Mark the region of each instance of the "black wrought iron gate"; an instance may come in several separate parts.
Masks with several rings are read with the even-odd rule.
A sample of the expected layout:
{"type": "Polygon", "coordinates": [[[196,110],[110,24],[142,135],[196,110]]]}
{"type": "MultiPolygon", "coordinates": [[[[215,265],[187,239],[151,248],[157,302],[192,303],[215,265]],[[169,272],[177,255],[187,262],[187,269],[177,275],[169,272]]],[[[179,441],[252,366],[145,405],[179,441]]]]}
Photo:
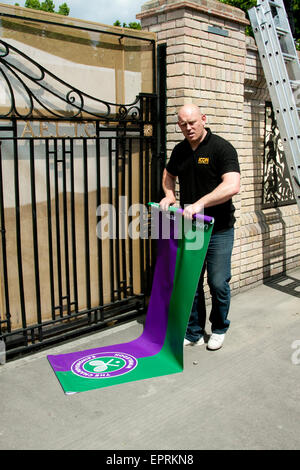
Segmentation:
{"type": "Polygon", "coordinates": [[[140,94],[134,103],[128,106],[99,101],[62,81],[4,41],[0,41],[1,47],[0,53],[2,81],[6,83],[11,99],[10,106],[0,118],[0,190],[1,254],[0,339],[5,339],[8,358],[100,327],[113,320],[130,318],[142,312],[151,283],[153,253],[147,233],[148,215],[145,209],[148,201],[157,199],[160,175],[160,160],[157,156],[157,98],[155,94],[140,94]],[[26,96],[24,107],[20,111],[15,100],[15,91],[10,79],[18,75],[17,84],[26,96]],[[29,77],[27,68],[20,70],[17,60],[10,60],[12,55],[30,63],[39,72],[29,77]],[[64,113],[59,113],[51,108],[50,95],[64,104],[64,113]],[[46,87],[46,76],[60,85],[59,93],[54,86],[46,87]],[[33,84],[32,89],[27,85],[29,78],[33,84]],[[142,230],[143,220],[147,229],[142,230]],[[47,93],[47,99],[40,98],[47,93]]]}

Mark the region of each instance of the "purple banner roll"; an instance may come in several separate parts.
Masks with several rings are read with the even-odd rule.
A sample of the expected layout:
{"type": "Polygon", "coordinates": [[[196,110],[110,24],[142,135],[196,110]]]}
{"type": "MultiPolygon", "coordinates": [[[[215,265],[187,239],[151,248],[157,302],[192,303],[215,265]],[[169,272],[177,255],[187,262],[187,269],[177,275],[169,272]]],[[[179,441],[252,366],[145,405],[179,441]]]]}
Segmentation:
{"type": "MultiPolygon", "coordinates": [[[[196,213],[198,214],[194,214],[193,217],[194,219],[203,221],[205,223],[209,224],[213,224],[214,222],[214,218],[200,213],[196,213]]],[[[170,206],[169,209],[170,212],[174,212],[182,215],[184,211],[182,208],[174,207],[175,206],[170,206]]],[[[149,205],[158,209],[161,210],[159,203],[149,203],[149,205]]]]}

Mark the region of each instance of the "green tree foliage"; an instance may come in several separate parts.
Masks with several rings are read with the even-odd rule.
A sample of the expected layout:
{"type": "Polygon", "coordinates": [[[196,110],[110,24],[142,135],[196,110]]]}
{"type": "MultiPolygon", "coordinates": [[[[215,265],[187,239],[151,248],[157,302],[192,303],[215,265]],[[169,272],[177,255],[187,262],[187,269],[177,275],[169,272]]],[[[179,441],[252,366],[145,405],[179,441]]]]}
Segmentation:
{"type": "MultiPolygon", "coordinates": [[[[141,29],[141,24],[137,22],[130,22],[128,25],[129,28],[132,29],[141,30],[142,28],[141,29]]],[[[127,27],[126,25],[125,27],[127,27]]]]}
{"type": "Polygon", "coordinates": [[[53,1],[54,0],[46,0],[41,3],[41,9],[42,11],[51,12],[53,13],[55,10],[55,5],[53,1]]]}
{"type": "Polygon", "coordinates": [[[120,24],[122,23],[118,20],[116,20],[113,25],[116,26],[127,28],[133,29],[140,30],[142,29],[140,23],[136,22],[131,22],[127,25],[126,23],[120,24]]]}
{"type": "Polygon", "coordinates": [[[38,0],[26,0],[24,6],[28,8],[40,10],[41,8],[40,1],[38,0]]]}
{"type": "Polygon", "coordinates": [[[67,3],[64,3],[59,6],[59,8],[58,13],[65,16],[68,16],[70,12],[70,8],[68,7],[67,3]]]}
{"type": "MultiPolygon", "coordinates": [[[[38,0],[26,0],[24,5],[25,7],[48,12],[55,12],[55,5],[53,1],[54,0],[45,0],[41,2],[38,0]]],[[[59,10],[55,13],[58,13],[62,15],[67,16],[69,15],[70,9],[67,4],[68,3],[64,3],[59,6],[59,10]]],[[[18,6],[20,5],[18,4],[14,4],[18,6]]]]}

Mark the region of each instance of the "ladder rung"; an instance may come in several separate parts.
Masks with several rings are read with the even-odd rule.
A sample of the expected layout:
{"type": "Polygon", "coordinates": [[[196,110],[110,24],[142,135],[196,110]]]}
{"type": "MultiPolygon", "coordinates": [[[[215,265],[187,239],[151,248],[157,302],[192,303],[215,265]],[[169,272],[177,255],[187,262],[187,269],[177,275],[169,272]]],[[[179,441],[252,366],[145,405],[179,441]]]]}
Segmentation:
{"type": "Polygon", "coordinates": [[[300,85],[300,80],[290,80],[291,87],[294,88],[298,88],[296,87],[300,85]]]}
{"type": "Polygon", "coordinates": [[[281,5],[273,1],[270,1],[268,2],[270,6],[277,8],[281,8],[281,5]]]}
{"type": "Polygon", "coordinates": [[[282,54],[284,58],[284,59],[288,61],[292,61],[296,59],[297,59],[297,57],[293,55],[284,53],[282,54]]]}
{"type": "Polygon", "coordinates": [[[280,27],[276,27],[276,31],[277,31],[279,35],[285,35],[289,33],[289,31],[280,27]]]}

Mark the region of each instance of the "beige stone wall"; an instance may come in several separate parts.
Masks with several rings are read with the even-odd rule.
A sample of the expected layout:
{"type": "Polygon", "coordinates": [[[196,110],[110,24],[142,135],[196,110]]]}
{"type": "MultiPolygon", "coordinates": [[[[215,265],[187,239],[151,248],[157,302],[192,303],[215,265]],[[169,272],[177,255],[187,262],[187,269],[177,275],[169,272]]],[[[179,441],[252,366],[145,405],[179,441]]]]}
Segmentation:
{"type": "Polygon", "coordinates": [[[254,39],[245,36],[245,27],[248,23],[244,13],[240,10],[213,0],[180,1],[176,0],[152,0],[143,5],[141,14],[137,15],[141,22],[143,29],[157,33],[158,43],[167,43],[167,159],[175,144],[182,139],[180,130],[176,124],[178,108],[186,103],[193,102],[199,105],[208,116],[208,125],[212,130],[230,141],[238,151],[241,169],[241,192],[234,199],[237,219],[235,244],[232,261],[232,285],[233,294],[256,285],[269,277],[300,265],[300,217],[296,204],[274,209],[262,210],[262,198],[265,104],[269,98],[254,39]]]}

